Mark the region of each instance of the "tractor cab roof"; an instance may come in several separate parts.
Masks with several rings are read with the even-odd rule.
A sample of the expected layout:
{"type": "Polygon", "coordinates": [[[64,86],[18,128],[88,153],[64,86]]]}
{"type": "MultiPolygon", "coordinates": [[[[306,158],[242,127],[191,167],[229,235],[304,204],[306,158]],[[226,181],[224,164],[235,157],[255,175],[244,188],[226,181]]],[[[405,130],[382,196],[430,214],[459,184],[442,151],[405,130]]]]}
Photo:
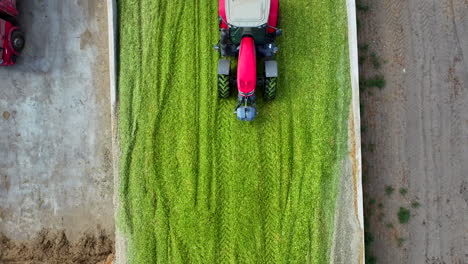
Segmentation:
{"type": "Polygon", "coordinates": [[[242,27],[257,27],[265,24],[268,22],[270,7],[270,0],[226,0],[225,3],[226,14],[227,22],[233,26],[242,27]]]}

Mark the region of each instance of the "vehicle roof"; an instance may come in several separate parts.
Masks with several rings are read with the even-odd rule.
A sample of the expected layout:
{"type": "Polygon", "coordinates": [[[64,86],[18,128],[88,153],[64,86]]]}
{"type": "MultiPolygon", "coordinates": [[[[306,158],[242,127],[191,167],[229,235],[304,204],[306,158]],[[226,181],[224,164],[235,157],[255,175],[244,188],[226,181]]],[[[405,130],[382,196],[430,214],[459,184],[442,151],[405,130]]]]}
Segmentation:
{"type": "Polygon", "coordinates": [[[255,27],[263,25],[267,23],[269,15],[270,7],[270,0],[226,0],[225,3],[226,14],[227,22],[232,25],[240,27],[255,27]]]}

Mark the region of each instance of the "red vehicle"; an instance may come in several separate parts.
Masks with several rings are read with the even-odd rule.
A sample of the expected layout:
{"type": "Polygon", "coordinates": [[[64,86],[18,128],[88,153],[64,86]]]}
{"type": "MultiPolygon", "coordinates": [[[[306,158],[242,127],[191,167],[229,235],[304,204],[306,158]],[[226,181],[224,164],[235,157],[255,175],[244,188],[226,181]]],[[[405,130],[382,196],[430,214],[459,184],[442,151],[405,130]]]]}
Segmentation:
{"type": "Polygon", "coordinates": [[[25,41],[24,34],[16,24],[16,18],[18,14],[18,10],[16,8],[16,0],[0,0],[0,65],[3,66],[14,65],[17,57],[20,53],[24,47],[25,41]]]}
{"type": "Polygon", "coordinates": [[[218,67],[218,97],[223,98],[228,98],[231,92],[231,86],[237,85],[238,102],[235,111],[238,119],[244,121],[252,121],[256,115],[255,91],[257,87],[263,88],[263,98],[270,101],[276,97],[278,70],[276,61],[272,59],[279,50],[275,43],[276,37],[282,35],[282,30],[277,28],[279,5],[279,0],[219,0],[219,6],[218,12],[219,18],[220,42],[214,47],[224,57],[233,57],[238,59],[237,68],[237,73],[231,73],[230,60],[224,58],[219,60],[218,67]],[[257,60],[262,60],[259,64],[257,70],[257,60]]]}

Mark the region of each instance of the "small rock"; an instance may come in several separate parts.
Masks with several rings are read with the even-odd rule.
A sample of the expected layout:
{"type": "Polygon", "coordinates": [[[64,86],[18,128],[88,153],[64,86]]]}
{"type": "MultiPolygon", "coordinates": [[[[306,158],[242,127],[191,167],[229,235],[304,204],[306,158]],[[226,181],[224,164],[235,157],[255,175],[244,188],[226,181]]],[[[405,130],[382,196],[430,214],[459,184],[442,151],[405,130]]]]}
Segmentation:
{"type": "Polygon", "coordinates": [[[10,113],[8,111],[4,111],[3,113],[3,117],[5,120],[9,120],[10,116],[10,113]]]}

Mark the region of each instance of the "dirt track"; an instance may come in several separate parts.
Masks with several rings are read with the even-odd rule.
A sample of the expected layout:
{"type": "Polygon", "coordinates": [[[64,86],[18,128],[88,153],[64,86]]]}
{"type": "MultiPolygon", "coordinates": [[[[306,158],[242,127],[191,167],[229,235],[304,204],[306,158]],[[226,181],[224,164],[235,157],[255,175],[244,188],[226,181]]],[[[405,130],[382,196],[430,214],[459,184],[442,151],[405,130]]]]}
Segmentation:
{"type": "Polygon", "coordinates": [[[468,263],[467,207],[468,143],[468,2],[464,0],[387,0],[371,2],[369,11],[359,13],[361,24],[359,43],[369,43],[369,51],[375,51],[384,61],[382,68],[377,70],[368,61],[362,68],[365,77],[370,77],[380,72],[384,74],[387,85],[382,91],[374,90],[362,93],[363,115],[363,126],[368,128],[363,133],[363,154],[365,203],[370,237],[374,240],[368,244],[367,257],[375,256],[377,263],[468,263]],[[399,224],[397,214],[400,207],[410,208],[411,216],[408,224],[399,224]],[[391,186],[396,190],[389,196],[385,191],[385,186],[391,186]],[[405,195],[400,194],[399,188],[408,188],[405,195]],[[413,209],[411,203],[417,201],[421,206],[413,209]]]}
{"type": "Polygon", "coordinates": [[[6,237],[0,233],[0,263],[5,264],[70,264],[75,263],[106,264],[111,263],[113,257],[112,253],[113,249],[113,242],[103,229],[97,237],[93,233],[84,234],[75,242],[69,241],[64,231],[49,231],[44,229],[33,239],[23,243],[12,240],[6,237]]]}

